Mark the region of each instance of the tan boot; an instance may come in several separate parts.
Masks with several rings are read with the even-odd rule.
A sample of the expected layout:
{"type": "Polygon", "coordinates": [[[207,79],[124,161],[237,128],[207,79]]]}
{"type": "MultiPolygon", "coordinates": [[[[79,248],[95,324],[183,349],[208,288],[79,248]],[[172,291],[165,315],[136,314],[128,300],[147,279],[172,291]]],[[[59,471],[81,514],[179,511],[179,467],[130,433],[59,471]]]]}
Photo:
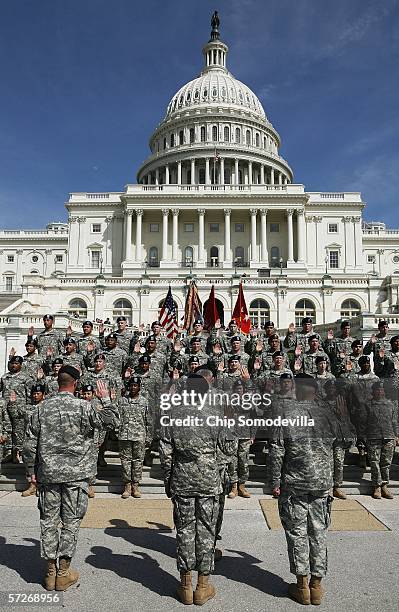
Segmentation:
{"type": "Polygon", "coordinates": [[[88,489],[88,497],[90,498],[94,498],[95,496],[95,491],[93,486],[91,484],[88,489]]]}
{"type": "Polygon", "coordinates": [[[191,571],[187,572],[180,572],[180,577],[181,581],[180,585],[177,589],[177,595],[181,602],[186,605],[193,605],[193,593],[192,582],[191,571]]]}
{"type": "Polygon", "coordinates": [[[390,491],[387,486],[387,484],[383,484],[381,488],[381,496],[386,499],[393,499],[394,497],[392,493],[390,491]]]}
{"type": "Polygon", "coordinates": [[[142,495],[139,489],[139,483],[133,483],[132,481],[131,486],[131,495],[135,498],[141,498],[142,495]]]}
{"type": "Polygon", "coordinates": [[[324,592],[321,586],[321,578],[319,577],[311,576],[310,583],[309,582],[310,591],[311,603],[314,605],[320,605],[322,599],[324,594],[324,592]]]}
{"type": "Polygon", "coordinates": [[[375,499],[381,499],[381,487],[379,486],[376,487],[375,486],[372,495],[372,497],[375,499]]]}
{"type": "Polygon", "coordinates": [[[339,499],[346,500],[347,498],[346,494],[338,487],[334,487],[333,491],[333,495],[334,497],[339,499]]]}
{"type": "Polygon", "coordinates": [[[64,591],[74,584],[79,580],[79,573],[71,568],[70,567],[71,559],[67,558],[60,558],[59,563],[59,567],[56,578],[55,590],[60,591],[64,591]]]}
{"type": "Polygon", "coordinates": [[[130,482],[126,482],[125,485],[124,490],[121,496],[122,499],[128,499],[131,495],[131,484],[130,482]]]}
{"type": "Polygon", "coordinates": [[[234,483],[231,488],[231,490],[227,497],[230,499],[234,499],[238,494],[238,488],[237,483],[234,483]]]}
{"type": "Polygon", "coordinates": [[[304,605],[310,605],[311,601],[311,596],[309,586],[307,581],[309,577],[305,576],[297,576],[297,584],[293,584],[289,585],[288,589],[288,593],[289,597],[295,601],[304,605]]]}
{"type": "Polygon", "coordinates": [[[209,575],[198,574],[198,580],[196,588],[194,592],[193,599],[195,605],[202,605],[215,596],[216,592],[214,587],[209,581],[209,575]]]}
{"type": "Polygon", "coordinates": [[[21,493],[21,494],[22,497],[26,497],[34,495],[36,495],[37,488],[35,483],[30,483],[28,488],[21,493]]]}
{"type": "Polygon", "coordinates": [[[56,583],[57,568],[55,559],[47,560],[47,568],[43,583],[44,588],[49,591],[53,591],[55,589],[56,583]]]}
{"type": "Polygon", "coordinates": [[[251,496],[251,495],[247,490],[244,483],[238,485],[238,495],[241,497],[246,498],[250,498],[251,496]]]}

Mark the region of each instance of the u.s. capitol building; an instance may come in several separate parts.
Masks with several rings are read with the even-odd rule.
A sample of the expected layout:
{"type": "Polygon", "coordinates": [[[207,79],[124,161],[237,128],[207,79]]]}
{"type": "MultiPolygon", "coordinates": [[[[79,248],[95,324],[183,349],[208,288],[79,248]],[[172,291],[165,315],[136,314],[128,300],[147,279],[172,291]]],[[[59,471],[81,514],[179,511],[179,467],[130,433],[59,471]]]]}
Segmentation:
{"type": "Polygon", "coordinates": [[[137,172],[137,181],[114,193],[71,193],[66,203],[68,224],[51,223],[46,230],[32,231],[16,230],[0,231],[0,343],[4,341],[11,324],[20,329],[38,321],[45,312],[91,319],[113,319],[124,313],[133,325],[155,321],[170,284],[181,319],[188,282],[195,278],[203,302],[214,283],[221,316],[228,323],[241,277],[252,320],[258,324],[269,318],[281,329],[309,314],[320,325],[364,313],[393,316],[398,312],[399,260],[399,230],[388,230],[383,223],[363,223],[364,204],[360,193],[316,193],[295,182],[293,169],[279,154],[281,140],[255,93],[228,71],[228,48],[214,27],[209,42],[203,47],[203,71],[173,96],[162,119],[150,139],[150,154],[137,172]]]}

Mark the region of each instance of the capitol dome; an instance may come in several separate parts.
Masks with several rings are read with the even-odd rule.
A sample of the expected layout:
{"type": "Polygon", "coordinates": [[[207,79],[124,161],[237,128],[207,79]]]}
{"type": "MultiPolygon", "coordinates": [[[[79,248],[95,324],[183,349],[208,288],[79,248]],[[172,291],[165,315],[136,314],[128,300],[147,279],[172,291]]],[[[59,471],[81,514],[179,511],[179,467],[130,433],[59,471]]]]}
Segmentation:
{"type": "Polygon", "coordinates": [[[267,117],[260,101],[251,89],[232,75],[226,65],[228,46],[219,38],[219,19],[216,12],[212,19],[211,39],[203,47],[204,67],[199,76],[182,86],[172,98],[167,107],[166,114],[150,138],[151,155],[142,165],[138,172],[137,179],[139,183],[160,185],[164,184],[195,185],[286,184],[293,181],[293,173],[288,164],[279,154],[281,138],[267,117]]]}

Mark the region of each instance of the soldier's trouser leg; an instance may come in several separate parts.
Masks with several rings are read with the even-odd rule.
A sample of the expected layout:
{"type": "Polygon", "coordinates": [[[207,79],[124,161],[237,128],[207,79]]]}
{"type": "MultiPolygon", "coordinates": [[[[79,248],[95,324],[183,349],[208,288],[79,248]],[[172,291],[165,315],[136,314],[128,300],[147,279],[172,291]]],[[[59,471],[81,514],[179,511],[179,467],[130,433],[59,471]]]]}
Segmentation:
{"type": "Polygon", "coordinates": [[[291,573],[302,576],[310,574],[320,577],[324,577],[327,570],[327,552],[326,541],[327,529],[330,522],[331,500],[326,491],[315,492],[299,495],[288,492],[282,494],[279,499],[279,511],[282,524],[285,531],[291,573]]]}
{"type": "Polygon", "coordinates": [[[179,571],[197,571],[203,574],[207,575],[213,570],[216,526],[219,508],[219,496],[205,497],[185,497],[175,496],[173,500],[174,508],[174,520],[176,528],[177,564],[179,571]]]}
{"type": "Polygon", "coordinates": [[[220,535],[223,521],[223,517],[225,505],[225,502],[226,496],[224,492],[219,495],[219,506],[218,513],[215,530],[215,542],[222,539],[220,535]]]}
{"type": "Polygon", "coordinates": [[[371,482],[374,487],[381,486],[382,482],[382,478],[381,474],[380,465],[381,453],[383,441],[381,440],[369,440],[367,446],[367,452],[369,457],[371,472],[371,482]]]}
{"type": "Polygon", "coordinates": [[[389,484],[389,475],[391,464],[392,464],[395,447],[395,440],[384,439],[381,451],[380,466],[382,484],[389,484]]]}
{"type": "Polygon", "coordinates": [[[14,417],[11,418],[12,428],[12,448],[18,451],[18,452],[22,452],[25,436],[25,428],[26,422],[24,416],[18,418],[14,417]]]}
{"type": "Polygon", "coordinates": [[[237,483],[238,481],[238,439],[236,443],[237,445],[237,449],[233,455],[229,458],[229,462],[227,466],[228,473],[229,477],[231,483],[237,483]]]}
{"type": "Polygon", "coordinates": [[[251,439],[242,439],[238,441],[238,454],[237,452],[238,460],[238,482],[241,484],[245,484],[249,478],[249,452],[251,444],[251,439]]]}
{"type": "Polygon", "coordinates": [[[67,557],[72,558],[75,554],[80,523],[85,514],[87,509],[88,497],[87,493],[88,481],[78,481],[70,483],[39,485],[39,500],[38,505],[40,512],[41,540],[41,556],[46,559],[55,559],[59,557],[67,557]],[[62,523],[60,530],[58,525],[62,523]]]}
{"type": "Polygon", "coordinates": [[[118,440],[119,452],[121,464],[122,472],[122,479],[124,483],[131,482],[132,460],[132,442],[127,440],[118,440]]]}
{"type": "Polygon", "coordinates": [[[343,475],[345,455],[345,449],[342,444],[338,443],[333,447],[333,469],[334,483],[334,487],[337,488],[341,487],[343,483],[343,475]]]}
{"type": "Polygon", "coordinates": [[[131,473],[131,482],[137,483],[141,483],[142,474],[142,470],[144,458],[145,450],[145,442],[137,441],[132,441],[132,450],[131,473]]]}

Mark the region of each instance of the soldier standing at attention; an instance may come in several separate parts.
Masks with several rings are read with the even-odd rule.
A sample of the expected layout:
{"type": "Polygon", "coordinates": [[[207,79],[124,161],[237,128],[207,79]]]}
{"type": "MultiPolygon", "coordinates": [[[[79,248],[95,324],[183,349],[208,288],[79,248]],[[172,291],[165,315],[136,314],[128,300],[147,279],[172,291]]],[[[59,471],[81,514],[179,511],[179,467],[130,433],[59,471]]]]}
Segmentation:
{"type": "MultiPolygon", "coordinates": [[[[44,329],[37,336],[37,346],[38,354],[45,359],[47,355],[52,355],[55,357],[63,353],[63,342],[64,336],[62,332],[54,328],[54,316],[50,314],[46,314],[43,318],[44,329]],[[51,352],[48,350],[51,349],[51,352]]],[[[31,326],[28,331],[28,341],[32,340],[35,332],[34,327],[31,326]]]]}
{"type": "Polygon", "coordinates": [[[89,402],[74,396],[80,372],[68,365],[61,368],[58,376],[59,393],[45,400],[32,412],[27,430],[23,454],[24,460],[32,480],[38,486],[41,534],[41,555],[47,562],[47,569],[44,581],[45,589],[64,591],[79,580],[79,573],[70,567],[72,558],[75,554],[80,524],[87,510],[89,479],[96,473],[96,458],[93,452],[93,438],[95,429],[113,427],[117,426],[118,418],[117,410],[112,407],[106,387],[100,380],[97,385],[98,395],[103,399],[104,409],[98,412],[89,402]]]}

